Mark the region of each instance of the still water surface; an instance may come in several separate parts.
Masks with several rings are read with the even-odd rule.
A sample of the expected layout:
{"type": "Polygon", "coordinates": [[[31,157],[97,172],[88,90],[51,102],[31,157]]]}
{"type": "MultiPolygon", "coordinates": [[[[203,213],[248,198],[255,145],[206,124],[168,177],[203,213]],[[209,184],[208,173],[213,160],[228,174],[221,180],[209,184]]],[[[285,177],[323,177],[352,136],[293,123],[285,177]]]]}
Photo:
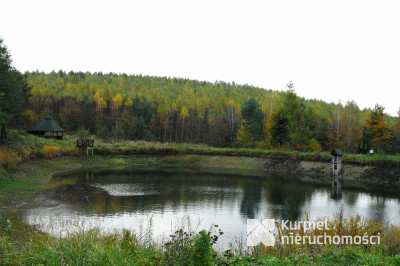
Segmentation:
{"type": "Polygon", "coordinates": [[[358,214],[367,219],[387,220],[393,223],[400,223],[400,205],[399,198],[381,193],[370,193],[357,190],[343,189],[339,191],[329,186],[318,186],[280,179],[270,176],[254,177],[170,170],[159,171],[149,170],[139,170],[135,171],[126,171],[80,172],[52,180],[48,189],[39,193],[23,214],[24,221],[52,234],[60,234],[80,228],[87,229],[98,227],[105,231],[120,230],[124,228],[143,233],[151,226],[155,238],[160,240],[170,234],[176,226],[181,227],[189,216],[193,229],[206,229],[215,224],[225,233],[219,240],[220,247],[227,248],[229,243],[246,236],[246,219],[273,218],[295,220],[302,219],[307,211],[312,219],[320,217],[331,217],[343,207],[345,216],[353,216],[358,214]]]}

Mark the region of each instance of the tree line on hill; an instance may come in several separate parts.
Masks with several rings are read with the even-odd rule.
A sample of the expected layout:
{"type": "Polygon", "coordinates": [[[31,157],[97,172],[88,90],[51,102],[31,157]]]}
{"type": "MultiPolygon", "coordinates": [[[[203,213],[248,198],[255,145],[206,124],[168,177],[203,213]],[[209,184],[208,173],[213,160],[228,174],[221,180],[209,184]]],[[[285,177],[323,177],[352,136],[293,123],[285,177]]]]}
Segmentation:
{"type": "Polygon", "coordinates": [[[12,67],[11,58],[6,46],[0,41],[0,97],[1,102],[0,119],[5,139],[6,127],[26,127],[50,114],[67,132],[73,133],[82,128],[88,129],[92,133],[103,139],[152,140],[166,142],[180,142],[203,143],[215,146],[234,146],[319,151],[339,147],[350,153],[366,152],[372,148],[380,152],[393,153],[400,152],[399,138],[400,134],[400,119],[385,114],[383,106],[377,105],[372,109],[360,109],[354,101],[335,104],[313,99],[308,100],[296,95],[292,81],[287,86],[287,90],[281,92],[232,83],[199,81],[180,78],[158,77],[109,73],[57,72],[45,73],[36,71],[22,74],[12,67]]]}

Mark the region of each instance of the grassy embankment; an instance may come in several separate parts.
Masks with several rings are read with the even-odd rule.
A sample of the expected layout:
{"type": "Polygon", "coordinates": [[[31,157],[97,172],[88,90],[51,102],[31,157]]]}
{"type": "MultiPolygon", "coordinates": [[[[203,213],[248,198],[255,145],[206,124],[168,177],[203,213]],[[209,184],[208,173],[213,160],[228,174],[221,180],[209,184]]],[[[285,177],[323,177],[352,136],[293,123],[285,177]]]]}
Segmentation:
{"type": "MultiPolygon", "coordinates": [[[[299,244],[282,244],[279,240],[274,247],[265,247],[261,245],[247,250],[238,242],[229,249],[223,252],[218,252],[214,250],[213,246],[218,240],[220,233],[216,228],[210,232],[203,231],[196,233],[190,230],[179,229],[172,233],[167,242],[157,243],[151,237],[151,228],[142,234],[137,234],[127,231],[105,235],[100,233],[98,229],[72,233],[63,239],[38,232],[29,227],[19,226],[5,220],[0,220],[0,264],[57,265],[63,264],[70,265],[196,265],[244,265],[248,264],[287,265],[386,265],[400,265],[400,227],[378,222],[362,220],[358,217],[346,219],[339,215],[328,222],[328,229],[310,231],[304,234],[302,228],[298,231],[291,231],[295,234],[313,236],[326,234],[332,236],[348,236],[381,235],[381,245],[364,244],[358,245],[339,245],[329,244],[321,245],[299,244]]],[[[289,235],[288,231],[278,230],[281,235],[289,235]]]]}
{"type": "MultiPolygon", "coordinates": [[[[291,159],[311,161],[327,161],[331,160],[331,155],[327,152],[306,152],[275,150],[269,150],[258,148],[254,149],[250,148],[219,148],[203,145],[183,143],[167,143],[120,141],[122,142],[106,142],[95,139],[95,154],[100,155],[206,155],[235,156],[268,158],[291,159]]],[[[62,155],[77,155],[81,152],[75,147],[76,136],[68,136],[61,140],[46,139],[40,138],[30,135],[19,135],[14,133],[6,145],[0,146],[0,167],[10,169],[15,168],[20,162],[36,158],[53,158],[62,155]]],[[[368,155],[345,154],[342,160],[346,163],[350,163],[368,165],[390,165],[400,163],[400,155],[386,155],[382,154],[368,155]]]]}

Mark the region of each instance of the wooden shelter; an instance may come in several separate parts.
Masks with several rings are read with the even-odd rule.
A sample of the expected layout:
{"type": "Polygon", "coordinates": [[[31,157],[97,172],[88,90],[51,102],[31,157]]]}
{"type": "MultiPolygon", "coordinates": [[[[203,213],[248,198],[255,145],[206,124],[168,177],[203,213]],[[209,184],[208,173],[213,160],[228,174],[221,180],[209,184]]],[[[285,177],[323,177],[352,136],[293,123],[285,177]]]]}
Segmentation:
{"type": "Polygon", "coordinates": [[[45,119],[32,125],[27,131],[27,133],[35,135],[41,137],[50,138],[54,138],[59,139],[63,138],[64,129],[59,126],[52,118],[51,116],[47,116],[45,119]]]}
{"type": "Polygon", "coordinates": [[[332,163],[333,161],[333,173],[336,177],[340,172],[342,167],[342,157],[344,153],[343,152],[341,149],[335,149],[331,151],[331,155],[333,156],[332,163]]]}

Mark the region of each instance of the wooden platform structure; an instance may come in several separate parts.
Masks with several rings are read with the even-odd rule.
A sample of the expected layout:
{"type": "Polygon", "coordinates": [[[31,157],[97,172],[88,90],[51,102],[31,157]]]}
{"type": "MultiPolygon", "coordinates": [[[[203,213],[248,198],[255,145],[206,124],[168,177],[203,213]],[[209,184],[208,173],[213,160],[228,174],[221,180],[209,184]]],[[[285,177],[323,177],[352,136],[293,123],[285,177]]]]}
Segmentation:
{"type": "Polygon", "coordinates": [[[77,139],[77,147],[83,150],[86,149],[86,155],[89,156],[89,151],[91,151],[91,154],[93,157],[94,153],[94,139],[77,139]]]}

